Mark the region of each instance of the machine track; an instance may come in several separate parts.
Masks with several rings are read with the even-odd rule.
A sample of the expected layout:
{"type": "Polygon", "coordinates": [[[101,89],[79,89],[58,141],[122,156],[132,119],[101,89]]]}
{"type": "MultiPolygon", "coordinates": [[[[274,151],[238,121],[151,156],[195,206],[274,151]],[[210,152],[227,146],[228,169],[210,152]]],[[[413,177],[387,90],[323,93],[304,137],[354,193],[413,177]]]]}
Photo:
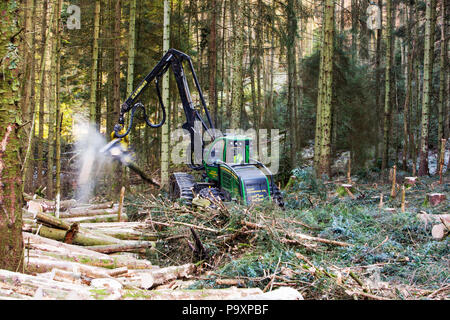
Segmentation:
{"type": "Polygon", "coordinates": [[[279,207],[284,208],[284,202],[283,197],[279,188],[274,184],[272,184],[270,190],[273,200],[279,207]]]}
{"type": "Polygon", "coordinates": [[[183,172],[176,172],[171,175],[170,178],[169,197],[173,200],[180,199],[184,199],[190,203],[194,197],[192,189],[194,188],[196,182],[193,176],[187,173],[183,172]]]}

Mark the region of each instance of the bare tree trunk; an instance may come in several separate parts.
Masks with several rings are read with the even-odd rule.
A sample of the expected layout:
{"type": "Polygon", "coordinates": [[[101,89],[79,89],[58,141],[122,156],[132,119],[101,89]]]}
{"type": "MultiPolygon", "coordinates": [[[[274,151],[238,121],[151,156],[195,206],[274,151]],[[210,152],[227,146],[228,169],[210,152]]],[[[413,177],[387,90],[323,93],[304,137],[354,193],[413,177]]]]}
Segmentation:
{"type": "Polygon", "coordinates": [[[57,63],[57,36],[58,32],[57,28],[58,24],[58,0],[54,0],[52,3],[52,8],[54,16],[52,20],[52,48],[51,61],[50,74],[51,80],[49,97],[48,128],[48,144],[47,167],[47,184],[46,195],[48,199],[53,199],[54,195],[54,175],[55,145],[55,135],[56,113],[56,85],[57,63]]]}
{"type": "Polygon", "coordinates": [[[217,61],[216,30],[216,21],[217,17],[216,8],[217,0],[210,0],[210,23],[209,46],[209,53],[208,51],[209,59],[209,104],[211,109],[214,116],[214,123],[217,123],[217,110],[216,87],[217,61]]]}
{"type": "Polygon", "coordinates": [[[234,44],[232,70],[233,68],[231,107],[231,128],[235,129],[239,128],[241,121],[241,110],[243,103],[243,66],[244,44],[244,12],[243,7],[245,3],[241,0],[232,0],[232,5],[231,9],[234,13],[235,17],[235,23],[233,29],[233,40],[234,44]]]}
{"type": "MultiPolygon", "coordinates": [[[[383,135],[382,134],[382,120],[381,116],[383,108],[381,104],[381,73],[380,69],[381,59],[381,48],[382,28],[376,30],[376,46],[375,69],[375,87],[376,85],[375,92],[375,103],[377,111],[377,120],[376,143],[376,158],[382,157],[382,152],[380,146],[380,139],[383,135]]],[[[378,5],[380,8],[380,15],[382,15],[382,0],[378,0],[378,5]]],[[[383,18],[380,16],[380,20],[383,18]]]]}
{"type": "Polygon", "coordinates": [[[297,32],[297,22],[294,5],[294,0],[288,0],[286,7],[287,35],[285,39],[286,43],[288,76],[288,99],[287,106],[289,118],[289,130],[290,160],[291,169],[295,167],[296,139],[296,132],[295,128],[297,124],[295,122],[295,110],[297,106],[296,99],[296,50],[295,46],[296,42],[295,40],[297,32]]]}
{"type": "Polygon", "coordinates": [[[43,183],[43,166],[44,150],[43,146],[44,124],[44,116],[45,114],[44,105],[46,81],[45,58],[47,47],[48,38],[47,34],[48,30],[47,25],[47,15],[49,0],[44,0],[44,5],[42,13],[41,33],[40,36],[41,40],[40,55],[41,58],[40,63],[39,76],[38,83],[36,87],[36,92],[39,92],[39,117],[38,140],[38,155],[37,172],[37,176],[38,184],[43,183]]]}
{"type": "Polygon", "coordinates": [[[392,104],[391,93],[391,72],[392,55],[393,51],[392,48],[392,7],[392,0],[387,0],[386,3],[387,6],[386,11],[387,18],[386,27],[386,46],[385,79],[385,93],[384,112],[383,141],[383,145],[382,170],[386,169],[388,165],[389,161],[389,157],[390,133],[392,124],[391,121],[392,104]]]}
{"type": "Polygon", "coordinates": [[[98,43],[99,39],[100,11],[101,7],[101,0],[95,0],[94,24],[93,46],[92,57],[91,79],[90,102],[90,121],[95,123],[96,115],[96,111],[97,81],[98,67],[99,45],[98,43]]]}
{"type": "MultiPolygon", "coordinates": [[[[167,120],[166,122],[162,127],[161,133],[162,137],[161,142],[161,188],[167,188],[169,180],[169,124],[167,120]]],[[[164,0],[164,20],[163,43],[163,51],[166,52],[170,49],[170,5],[169,0],[164,0]]],[[[162,96],[163,102],[165,106],[169,106],[169,74],[166,73],[163,78],[162,91],[162,96]]],[[[170,115],[167,115],[167,119],[170,119],[170,115]]]]}
{"type": "Polygon", "coordinates": [[[333,80],[333,65],[334,43],[334,4],[333,0],[326,0],[324,11],[324,33],[323,42],[322,42],[320,71],[321,76],[319,82],[319,87],[323,87],[319,91],[320,105],[318,101],[317,109],[317,113],[320,120],[319,129],[319,136],[316,136],[316,144],[320,142],[316,166],[317,175],[326,174],[330,177],[331,163],[331,130],[332,108],[332,100],[333,92],[332,88],[333,80]]]}
{"type": "Polygon", "coordinates": [[[428,161],[428,151],[429,129],[429,123],[432,88],[432,78],[434,51],[434,42],[435,8],[436,0],[426,0],[426,16],[425,33],[424,56],[424,73],[423,88],[422,111],[421,128],[420,151],[419,153],[420,157],[419,170],[418,175],[421,176],[429,174],[428,161]]]}
{"type": "Polygon", "coordinates": [[[446,20],[445,16],[446,4],[446,0],[441,0],[441,17],[442,21],[441,25],[440,56],[440,88],[439,93],[438,116],[438,150],[439,154],[438,159],[440,159],[441,139],[446,139],[445,132],[445,114],[446,102],[445,98],[446,80],[446,54],[447,48],[446,33],[446,20]]]}
{"type": "Polygon", "coordinates": [[[59,203],[61,196],[61,121],[60,96],[60,82],[61,72],[60,68],[61,60],[61,22],[62,0],[58,0],[57,5],[57,16],[55,17],[57,22],[55,39],[56,43],[56,71],[55,78],[56,82],[55,91],[55,118],[56,122],[55,139],[55,156],[56,176],[55,187],[57,207],[57,217],[59,214],[59,203]]]}

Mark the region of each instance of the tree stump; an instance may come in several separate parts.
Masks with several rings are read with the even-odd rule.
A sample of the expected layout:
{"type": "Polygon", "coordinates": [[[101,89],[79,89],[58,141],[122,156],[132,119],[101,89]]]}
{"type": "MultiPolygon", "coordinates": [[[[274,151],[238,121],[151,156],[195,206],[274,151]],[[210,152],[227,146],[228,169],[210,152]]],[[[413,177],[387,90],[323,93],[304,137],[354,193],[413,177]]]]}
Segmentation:
{"type": "Polygon", "coordinates": [[[445,201],[446,200],[446,196],[445,194],[437,193],[429,193],[431,194],[427,194],[427,200],[431,206],[436,206],[445,201]]]}
{"type": "Polygon", "coordinates": [[[405,177],[404,183],[407,187],[412,186],[416,185],[417,177],[405,177]]]}

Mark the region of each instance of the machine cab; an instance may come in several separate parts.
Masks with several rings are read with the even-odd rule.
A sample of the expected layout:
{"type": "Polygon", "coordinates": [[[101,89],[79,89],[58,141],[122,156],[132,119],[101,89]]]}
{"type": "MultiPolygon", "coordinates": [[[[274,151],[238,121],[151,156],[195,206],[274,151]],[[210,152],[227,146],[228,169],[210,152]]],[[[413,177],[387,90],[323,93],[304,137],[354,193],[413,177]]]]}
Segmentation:
{"type": "Polygon", "coordinates": [[[209,146],[205,149],[204,158],[204,162],[208,177],[217,180],[217,173],[218,163],[223,162],[229,165],[236,165],[249,163],[250,146],[251,140],[249,137],[233,136],[224,136],[217,139],[209,146]]]}
{"type": "Polygon", "coordinates": [[[249,163],[249,159],[250,147],[251,139],[247,137],[231,136],[224,136],[226,137],[221,137],[215,140],[209,147],[205,149],[204,160],[207,165],[215,165],[217,160],[224,162],[228,164],[238,164],[249,163]]]}

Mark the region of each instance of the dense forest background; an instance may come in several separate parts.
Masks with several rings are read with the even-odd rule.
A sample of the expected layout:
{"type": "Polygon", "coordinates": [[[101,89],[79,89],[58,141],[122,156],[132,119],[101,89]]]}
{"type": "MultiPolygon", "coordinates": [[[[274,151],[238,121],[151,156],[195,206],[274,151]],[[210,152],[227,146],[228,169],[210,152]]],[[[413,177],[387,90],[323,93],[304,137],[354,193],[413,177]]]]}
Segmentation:
{"type": "MultiPolygon", "coordinates": [[[[76,178],[74,144],[77,138],[77,123],[91,120],[108,139],[117,120],[121,104],[163,55],[164,3],[169,14],[170,46],[191,55],[216,127],[224,131],[228,128],[280,129],[282,158],[277,179],[284,186],[294,168],[311,165],[304,151],[314,147],[314,164],[317,174],[330,176],[342,173],[332,162],[346,151],[350,156],[353,171],[383,172],[395,165],[413,175],[429,175],[428,152],[439,153],[441,140],[449,137],[449,109],[448,34],[446,30],[449,6],[446,0],[414,1],[380,0],[374,3],[362,0],[317,1],[295,0],[211,0],[170,1],[124,0],[69,1],[55,0],[22,0],[21,36],[23,40],[20,100],[24,130],[22,150],[24,189],[29,192],[41,191],[48,198],[72,196],[76,178]],[[381,8],[381,23],[373,28],[367,9],[372,4],[381,8]]],[[[170,143],[163,136],[185,122],[173,76],[170,75],[168,124],[158,131],[147,127],[141,119],[133,128],[130,139],[140,165],[149,173],[163,180],[168,168],[161,167],[163,143],[170,143]]],[[[156,93],[150,88],[142,99],[154,121],[160,117],[156,93]]],[[[118,170],[104,182],[109,185],[133,182],[129,175],[118,170]]]]}

